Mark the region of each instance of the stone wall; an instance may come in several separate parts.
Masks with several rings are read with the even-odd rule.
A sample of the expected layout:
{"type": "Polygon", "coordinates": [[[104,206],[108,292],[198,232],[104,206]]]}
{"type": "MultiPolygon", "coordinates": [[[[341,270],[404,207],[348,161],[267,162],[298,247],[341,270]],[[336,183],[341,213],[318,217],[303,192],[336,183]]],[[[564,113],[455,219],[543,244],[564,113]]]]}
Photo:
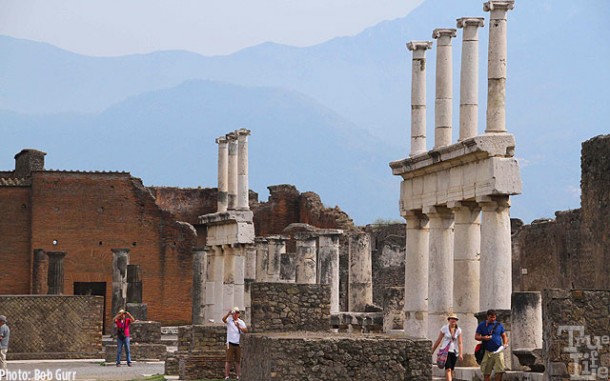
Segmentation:
{"type": "Polygon", "coordinates": [[[98,296],[20,295],[16,296],[0,296],[1,313],[7,316],[9,326],[11,330],[10,345],[8,356],[8,360],[35,359],[88,358],[100,358],[102,354],[102,334],[103,298],[98,296]]]}
{"type": "Polygon", "coordinates": [[[330,285],[276,283],[253,283],[251,297],[252,305],[251,332],[258,332],[318,331],[328,331],[330,327],[330,285]]]}
{"type": "Polygon", "coordinates": [[[167,357],[165,364],[165,375],[179,375],[181,380],[214,379],[222,379],[224,372],[224,366],[226,342],[226,326],[223,324],[215,324],[213,325],[203,325],[181,326],[178,330],[178,349],[173,356],[167,357]]]}
{"type": "Polygon", "coordinates": [[[581,192],[582,224],[583,230],[582,240],[585,244],[581,253],[582,259],[579,264],[579,277],[587,280],[585,285],[575,287],[602,289],[610,289],[610,238],[610,225],[607,218],[610,214],[610,135],[596,137],[587,141],[582,144],[581,173],[581,192]]]}
{"type": "Polygon", "coordinates": [[[373,303],[380,306],[384,304],[384,296],[387,288],[392,287],[404,287],[405,282],[406,232],[406,225],[403,223],[380,225],[367,225],[365,230],[371,237],[372,258],[373,286],[373,303]]]}
{"type": "Polygon", "coordinates": [[[546,361],[546,380],[555,381],[570,379],[575,380],[607,380],[609,375],[610,361],[610,290],[598,290],[594,291],[578,290],[544,290],[543,295],[543,357],[546,361]]]}
{"type": "Polygon", "coordinates": [[[381,335],[364,335],[316,334],[302,332],[291,334],[252,334],[244,336],[242,346],[242,381],[277,380],[287,381],[322,380],[352,380],[356,381],[383,380],[411,380],[416,381],[431,380],[430,353],[431,342],[426,340],[417,340],[381,335]]]}

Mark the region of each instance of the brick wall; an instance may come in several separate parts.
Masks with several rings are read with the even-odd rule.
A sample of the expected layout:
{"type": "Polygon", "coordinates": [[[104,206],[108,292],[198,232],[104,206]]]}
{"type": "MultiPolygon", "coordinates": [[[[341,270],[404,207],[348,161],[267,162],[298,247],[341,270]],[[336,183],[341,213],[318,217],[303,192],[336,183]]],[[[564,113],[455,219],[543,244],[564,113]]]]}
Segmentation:
{"type": "Polygon", "coordinates": [[[276,332],[299,331],[328,331],[330,327],[330,285],[295,284],[285,283],[253,283],[251,291],[252,315],[252,332],[276,332]]]}
{"type": "Polygon", "coordinates": [[[32,248],[42,248],[48,251],[63,251],[67,253],[64,260],[65,294],[73,294],[75,282],[106,282],[106,327],[111,327],[112,259],[112,248],[130,248],[130,263],[142,265],[143,302],[148,305],[148,318],[166,324],[191,322],[191,277],[183,275],[192,273],[191,259],[195,233],[186,226],[176,223],[172,215],[159,209],[149,191],[136,179],[125,173],[39,172],[35,172],[32,181],[32,248]],[[50,243],[54,240],[59,241],[55,247],[50,243]]]}
{"type": "Polygon", "coordinates": [[[2,309],[2,314],[6,314],[11,332],[8,355],[8,360],[29,359],[86,358],[100,358],[102,351],[102,314],[103,298],[97,296],[17,295],[19,296],[0,296],[0,305],[2,309]]]}
{"type": "Polygon", "coordinates": [[[242,346],[242,381],[277,380],[287,381],[320,380],[349,380],[360,381],[377,380],[416,381],[431,380],[430,353],[431,342],[427,340],[417,340],[381,335],[368,335],[364,336],[332,334],[317,334],[299,332],[291,334],[251,334],[244,336],[242,346]]]}
{"type": "Polygon", "coordinates": [[[0,250],[0,294],[30,294],[31,269],[32,262],[30,218],[31,214],[30,187],[0,186],[0,209],[1,213],[0,224],[0,235],[1,239],[0,250]]]}
{"type": "Polygon", "coordinates": [[[570,379],[575,380],[608,380],[610,364],[610,290],[545,290],[542,295],[543,337],[543,357],[546,362],[546,380],[555,381],[570,379]]]}

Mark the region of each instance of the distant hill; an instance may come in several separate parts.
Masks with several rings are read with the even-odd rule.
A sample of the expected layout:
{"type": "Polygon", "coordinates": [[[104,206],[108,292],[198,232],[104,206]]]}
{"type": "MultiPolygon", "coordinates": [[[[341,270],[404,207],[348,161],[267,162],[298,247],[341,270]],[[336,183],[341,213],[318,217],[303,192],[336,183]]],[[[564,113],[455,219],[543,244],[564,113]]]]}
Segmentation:
{"type": "Polygon", "coordinates": [[[295,92],[273,88],[243,87],[216,82],[193,80],[172,88],[131,97],[100,114],[90,115],[67,114],[39,116],[25,116],[10,112],[0,112],[0,133],[3,138],[2,158],[3,170],[12,169],[11,159],[20,149],[29,147],[47,151],[46,169],[103,170],[130,171],[134,176],[143,178],[146,185],[160,185],[190,187],[216,187],[217,147],[213,139],[227,132],[243,127],[253,130],[249,142],[249,161],[250,187],[260,193],[261,200],[267,200],[266,186],[287,183],[296,185],[300,191],[316,191],[329,206],[338,205],[358,221],[367,222],[370,216],[383,216],[396,214],[395,194],[398,181],[392,178],[387,166],[388,157],[378,147],[383,146],[378,140],[313,100],[295,92]]]}

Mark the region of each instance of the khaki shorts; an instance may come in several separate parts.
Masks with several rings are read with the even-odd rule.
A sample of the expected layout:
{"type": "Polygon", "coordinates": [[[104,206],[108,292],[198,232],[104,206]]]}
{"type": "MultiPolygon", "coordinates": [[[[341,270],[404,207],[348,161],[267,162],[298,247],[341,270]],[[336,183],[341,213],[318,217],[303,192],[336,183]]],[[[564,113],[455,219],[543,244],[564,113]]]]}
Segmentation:
{"type": "Polygon", "coordinates": [[[504,351],[497,353],[493,353],[486,350],[484,356],[480,365],[481,371],[485,375],[491,375],[492,371],[497,374],[505,372],[504,351]]]}
{"type": "Polygon", "coordinates": [[[241,358],[241,350],[239,345],[237,345],[227,344],[226,359],[227,362],[240,362],[241,358]]]}

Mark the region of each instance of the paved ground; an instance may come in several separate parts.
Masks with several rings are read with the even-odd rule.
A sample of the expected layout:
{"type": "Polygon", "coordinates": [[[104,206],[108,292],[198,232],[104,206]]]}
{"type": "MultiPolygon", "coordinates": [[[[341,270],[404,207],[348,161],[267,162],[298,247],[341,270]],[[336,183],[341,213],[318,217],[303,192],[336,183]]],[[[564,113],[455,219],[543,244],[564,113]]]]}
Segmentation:
{"type": "Polygon", "coordinates": [[[104,360],[100,359],[98,360],[37,360],[9,361],[8,366],[8,374],[0,377],[0,381],[23,381],[27,380],[46,381],[102,380],[109,381],[111,380],[122,381],[141,379],[152,375],[164,373],[164,362],[133,362],[131,368],[124,364],[117,368],[114,364],[104,364],[104,360]]]}

